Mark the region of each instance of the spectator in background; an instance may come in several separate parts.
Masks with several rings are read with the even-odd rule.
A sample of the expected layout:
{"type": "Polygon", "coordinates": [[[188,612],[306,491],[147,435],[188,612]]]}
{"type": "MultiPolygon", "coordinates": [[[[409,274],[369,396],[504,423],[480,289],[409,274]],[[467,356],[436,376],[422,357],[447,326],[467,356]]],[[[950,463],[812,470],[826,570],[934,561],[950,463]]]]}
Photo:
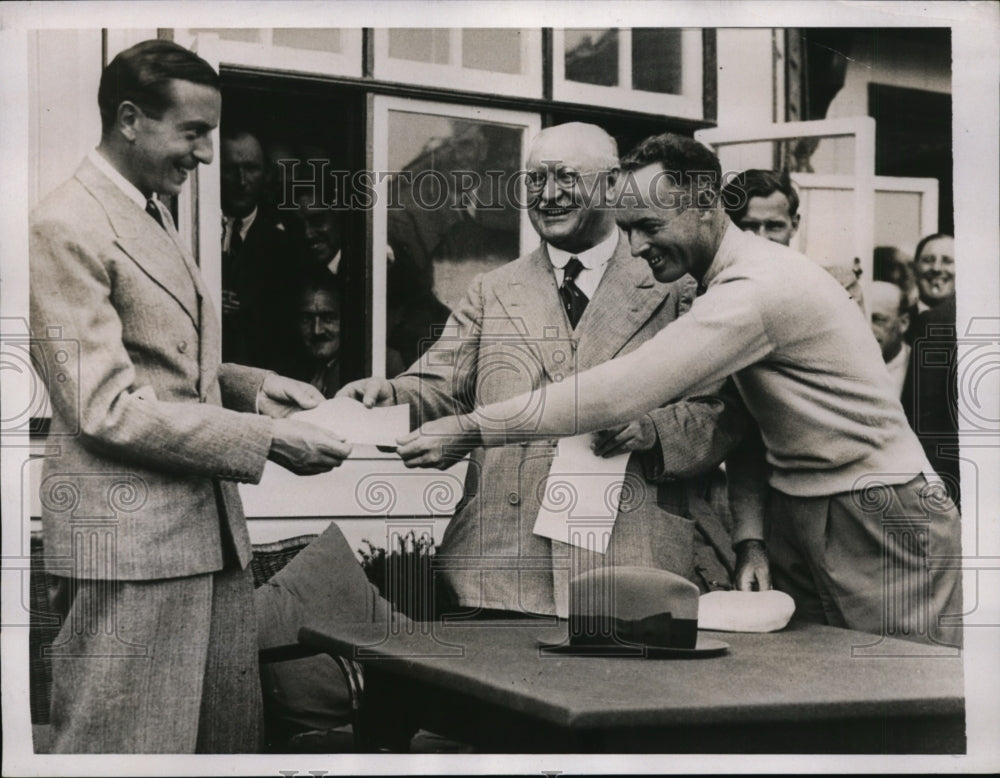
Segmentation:
{"type": "Polygon", "coordinates": [[[340,385],[341,300],[336,280],[324,266],[307,270],[291,287],[285,321],[289,323],[293,336],[287,358],[291,359],[284,372],[308,383],[315,387],[326,397],[332,397],[340,385]]]}
{"type": "MultiPolygon", "coordinates": [[[[290,323],[291,337],[287,356],[288,362],[282,366],[284,373],[315,386],[326,398],[332,398],[341,385],[340,345],[342,328],[340,291],[338,282],[326,267],[318,266],[308,269],[292,284],[283,319],[290,323]]],[[[397,351],[389,348],[387,369],[400,373],[405,367],[397,351]]]]}
{"type": "Polygon", "coordinates": [[[732,221],[741,229],[785,246],[789,245],[799,226],[800,216],[798,212],[799,198],[787,171],[778,172],[770,170],[750,169],[739,174],[722,189],[721,196],[724,208],[732,221]]]}
{"type": "Polygon", "coordinates": [[[937,233],[920,240],[915,253],[916,276],[922,310],[913,328],[913,351],[903,388],[902,401],[909,421],[936,472],[942,476],[956,505],[960,505],[960,482],[958,450],[956,343],[956,309],[954,259],[954,241],[951,235],[937,233]]]}
{"type": "MultiPolygon", "coordinates": [[[[720,196],[723,207],[729,217],[740,229],[784,246],[789,246],[798,229],[800,218],[798,211],[799,196],[791,182],[788,171],[749,169],[737,175],[721,190],[720,196]]],[[[859,273],[852,267],[833,265],[823,267],[837,279],[864,313],[863,293],[859,281],[859,273]]]]}
{"type": "Polygon", "coordinates": [[[294,253],[292,241],[273,211],[264,204],[267,175],[264,152],[257,137],[243,129],[224,134],[220,145],[221,195],[223,214],[222,249],[222,297],[223,361],[272,368],[276,357],[276,346],[270,321],[273,314],[273,291],[294,253]]]}
{"type": "Polygon", "coordinates": [[[343,239],[343,233],[339,211],[326,207],[313,191],[305,190],[295,196],[296,214],[296,223],[303,243],[302,260],[306,268],[324,268],[340,282],[343,239]]]}
{"type": "Polygon", "coordinates": [[[871,285],[869,301],[871,329],[880,347],[894,389],[897,396],[901,394],[909,362],[911,347],[904,341],[904,333],[908,330],[910,322],[906,296],[902,289],[894,284],[883,281],[876,281],[871,285]]]}
{"type": "Polygon", "coordinates": [[[904,335],[904,339],[907,344],[912,344],[918,313],[917,305],[918,295],[912,259],[907,253],[894,246],[880,246],[875,248],[873,255],[873,281],[882,281],[894,284],[902,290],[906,299],[906,310],[908,314],[909,326],[904,335]]]}
{"type": "Polygon", "coordinates": [[[955,296],[954,240],[951,235],[943,233],[935,233],[922,239],[916,248],[914,264],[919,297],[918,304],[919,313],[935,308],[955,296]]]}

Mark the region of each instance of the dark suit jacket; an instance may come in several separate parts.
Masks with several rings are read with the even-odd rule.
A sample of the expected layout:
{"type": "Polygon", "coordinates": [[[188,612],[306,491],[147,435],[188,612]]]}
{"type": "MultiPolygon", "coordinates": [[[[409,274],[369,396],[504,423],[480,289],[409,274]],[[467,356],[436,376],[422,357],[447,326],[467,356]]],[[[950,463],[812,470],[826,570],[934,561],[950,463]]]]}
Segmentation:
{"type": "Polygon", "coordinates": [[[280,301],[303,268],[299,249],[290,235],[273,215],[260,208],[237,255],[223,260],[223,287],[236,293],[240,306],[238,311],[231,312],[223,308],[223,361],[273,369],[283,347],[281,338],[284,330],[276,320],[281,308],[280,301]]]}
{"type": "MultiPolygon", "coordinates": [[[[441,542],[436,564],[443,565],[442,577],[462,606],[566,614],[569,575],[605,563],[658,567],[693,577],[693,523],[688,517],[686,483],[669,480],[711,471],[737,442],[742,431],[722,401],[713,396],[673,405],[650,413],[659,432],[660,450],[629,458],[626,487],[606,555],[585,551],[532,533],[554,452],[554,441],[475,450],[471,457],[463,496],[441,542]]],[[[632,350],[682,313],[693,299],[695,283],[691,278],[669,285],[657,284],[644,261],[631,257],[627,240],[621,235],[614,255],[575,331],[571,329],[558,296],[555,276],[544,247],[477,278],[449,320],[445,333],[411,369],[392,380],[399,401],[412,403],[420,422],[469,410],[472,405],[504,400],[552,380],[572,380],[571,374],[632,350]]]]}
{"type": "Polygon", "coordinates": [[[916,433],[933,468],[943,478],[956,505],[960,505],[960,488],[959,479],[956,347],[956,301],[953,297],[934,308],[926,311],[918,317],[914,329],[913,347],[901,397],[904,409],[911,426],[916,433]]]}
{"type": "Polygon", "coordinates": [[[259,481],[271,442],[272,419],[225,408],[252,411],[265,372],[235,365],[221,365],[216,319],[196,266],[171,225],[164,230],[87,159],[72,178],[43,200],[31,216],[30,271],[31,327],[39,342],[40,372],[44,374],[52,405],[51,441],[53,454],[44,461],[41,497],[48,566],[53,573],[88,578],[125,579],[171,578],[216,571],[234,556],[244,567],[250,560],[250,545],[236,481],[259,481]]]}

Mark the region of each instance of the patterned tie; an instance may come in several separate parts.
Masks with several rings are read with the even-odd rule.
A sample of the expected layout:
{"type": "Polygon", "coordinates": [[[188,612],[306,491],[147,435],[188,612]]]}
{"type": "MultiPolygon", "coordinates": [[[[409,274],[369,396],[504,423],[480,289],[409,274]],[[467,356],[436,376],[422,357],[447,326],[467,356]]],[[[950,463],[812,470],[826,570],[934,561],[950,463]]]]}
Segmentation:
{"type": "Polygon", "coordinates": [[[565,264],[562,284],[559,288],[560,297],[572,327],[575,329],[589,301],[587,297],[575,283],[575,279],[584,267],[578,258],[574,256],[565,264]]]}
{"type": "Polygon", "coordinates": [[[156,203],[151,199],[147,199],[145,210],[157,223],[161,228],[166,229],[164,224],[162,215],[156,203]]]}

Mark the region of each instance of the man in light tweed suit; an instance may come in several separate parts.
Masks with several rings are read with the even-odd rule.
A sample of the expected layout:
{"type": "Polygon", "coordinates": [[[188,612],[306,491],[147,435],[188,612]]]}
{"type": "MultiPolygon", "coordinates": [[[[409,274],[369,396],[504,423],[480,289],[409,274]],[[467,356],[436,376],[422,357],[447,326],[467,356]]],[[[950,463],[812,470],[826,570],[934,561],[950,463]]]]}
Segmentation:
{"type": "Polygon", "coordinates": [[[52,455],[46,458],[40,489],[48,571],[54,575],[53,604],[65,619],[52,648],[53,688],[51,717],[55,752],[128,753],[254,752],[258,747],[260,708],[256,629],[249,572],[250,542],[235,482],[258,482],[267,458],[302,474],[326,471],[340,463],[350,448],[332,434],[283,417],[297,407],[312,407],[322,398],[312,387],[259,370],[221,363],[218,325],[197,267],[176,233],[170,213],[154,196],[178,194],[192,169],[213,159],[211,133],[218,124],[221,100],[216,72],[203,60],[176,44],[154,39],[121,52],[103,71],[98,98],[102,121],[102,140],[71,178],[41,202],[31,217],[30,269],[31,325],[40,345],[42,366],[61,364],[61,344],[76,344],[80,362],[50,373],[52,455]]]}
{"type": "MultiPolygon", "coordinates": [[[[693,279],[659,287],[645,263],[636,261],[615,223],[615,211],[594,192],[613,190],[619,175],[616,143],[599,126],[573,123],[545,129],[532,141],[526,179],[532,202],[528,216],[544,244],[511,263],[477,278],[448,322],[443,337],[409,370],[390,381],[374,378],[351,383],[339,392],[371,404],[411,403],[418,423],[511,396],[635,349],[685,310],[695,295],[693,279]]],[[[436,556],[446,602],[480,616],[507,616],[523,613],[566,616],[570,575],[604,564],[647,565],[694,577],[694,502],[708,507],[686,479],[712,471],[742,435],[743,412],[716,396],[704,396],[658,409],[619,429],[604,432],[596,444],[598,454],[631,452],[626,477],[631,487],[624,493],[606,552],[575,548],[532,532],[554,453],[554,441],[472,451],[464,492],[436,556]]],[[[442,451],[406,464],[434,468],[449,463],[442,451]]]]}

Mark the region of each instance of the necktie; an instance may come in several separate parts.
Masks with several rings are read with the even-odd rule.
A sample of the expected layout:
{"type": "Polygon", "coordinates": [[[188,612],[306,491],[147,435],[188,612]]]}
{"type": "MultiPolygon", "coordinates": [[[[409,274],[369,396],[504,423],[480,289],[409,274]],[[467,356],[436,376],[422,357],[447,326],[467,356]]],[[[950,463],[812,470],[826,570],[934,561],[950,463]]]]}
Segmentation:
{"type": "Polygon", "coordinates": [[[560,297],[572,327],[575,329],[588,303],[588,298],[575,283],[575,279],[584,267],[577,257],[572,257],[567,263],[564,268],[563,282],[559,289],[560,297]]]}
{"type": "Polygon", "coordinates": [[[152,199],[147,199],[145,210],[157,223],[161,228],[166,229],[164,225],[162,215],[157,205],[152,199]]]}
{"type": "Polygon", "coordinates": [[[237,218],[232,222],[229,249],[230,256],[237,257],[243,246],[243,239],[241,230],[242,226],[242,218],[237,218]]]}

